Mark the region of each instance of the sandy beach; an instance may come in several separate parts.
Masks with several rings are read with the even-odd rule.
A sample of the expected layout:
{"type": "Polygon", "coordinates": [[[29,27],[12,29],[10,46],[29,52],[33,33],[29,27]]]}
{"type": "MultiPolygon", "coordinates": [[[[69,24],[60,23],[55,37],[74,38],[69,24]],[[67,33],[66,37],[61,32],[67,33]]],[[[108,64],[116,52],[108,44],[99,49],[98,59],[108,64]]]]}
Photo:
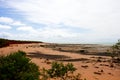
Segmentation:
{"type": "MultiPolygon", "coordinates": [[[[76,53],[74,50],[76,49],[77,51],[78,47],[82,48],[79,46],[74,48],[73,49],[74,45],[70,48],[70,46],[65,47],[61,47],[58,45],[53,48],[44,46],[42,45],[47,45],[50,43],[32,43],[30,44],[13,44],[7,47],[0,48],[0,55],[7,55],[11,53],[15,52],[19,50],[24,51],[27,53],[27,57],[31,58],[32,63],[33,62],[39,66],[39,69],[44,68],[49,69],[51,65],[51,62],[55,61],[62,62],[65,64],[68,63],[73,63],[74,65],[77,69],[75,72],[75,74],[80,73],[82,79],[93,80],[120,80],[120,65],[116,65],[115,67],[110,67],[110,61],[109,63],[110,57],[111,56],[98,55],[94,55],[98,51],[100,53],[98,49],[96,47],[95,44],[93,48],[90,48],[90,45],[88,50],[87,48],[87,51],[90,51],[86,54],[82,54],[76,53]],[[64,49],[69,50],[69,51],[62,50],[64,49]],[[71,48],[73,52],[70,52],[71,48]],[[58,46],[59,48],[61,50],[58,50],[58,46]],[[94,54],[92,54],[92,50],[93,52],[94,54]]],[[[101,49],[103,50],[101,51],[105,51],[106,49],[107,48],[102,46],[102,48],[98,48],[101,49]]],[[[99,47],[101,47],[100,45],[99,47]]],[[[87,46],[88,48],[88,45],[87,46]]]]}

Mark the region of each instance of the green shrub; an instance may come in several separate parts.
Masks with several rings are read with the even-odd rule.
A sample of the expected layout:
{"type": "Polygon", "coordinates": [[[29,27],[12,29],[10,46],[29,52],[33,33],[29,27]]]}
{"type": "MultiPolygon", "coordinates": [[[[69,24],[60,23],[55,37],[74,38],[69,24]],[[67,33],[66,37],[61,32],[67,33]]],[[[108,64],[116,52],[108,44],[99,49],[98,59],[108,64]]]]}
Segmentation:
{"type": "Polygon", "coordinates": [[[113,58],[116,57],[119,59],[120,59],[120,40],[118,40],[118,42],[116,44],[112,46],[112,50],[111,55],[113,58]]]}
{"type": "Polygon", "coordinates": [[[39,80],[39,74],[40,74],[38,69],[38,65],[37,67],[34,63],[31,62],[29,58],[26,57],[26,53],[21,51],[19,51],[14,53],[13,53],[7,56],[0,56],[0,80],[39,80]]]}
{"type": "Polygon", "coordinates": [[[72,72],[72,74],[74,70],[75,72],[76,68],[72,65],[74,64],[69,63],[66,65],[65,65],[62,63],[53,62],[52,65],[51,69],[47,70],[48,75],[52,78],[53,77],[62,77],[69,72],[72,72]]]}
{"type": "Polygon", "coordinates": [[[6,46],[8,46],[9,45],[7,40],[5,39],[1,39],[0,37],[0,48],[6,46]]]}

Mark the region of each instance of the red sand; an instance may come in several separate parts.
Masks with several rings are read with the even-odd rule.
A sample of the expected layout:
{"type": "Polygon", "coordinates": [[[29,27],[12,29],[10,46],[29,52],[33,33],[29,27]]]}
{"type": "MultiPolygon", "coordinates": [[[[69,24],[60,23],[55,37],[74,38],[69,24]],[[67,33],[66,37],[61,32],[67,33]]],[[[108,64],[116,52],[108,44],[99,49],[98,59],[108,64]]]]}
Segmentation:
{"type": "MultiPolygon", "coordinates": [[[[108,66],[106,66],[110,64],[107,62],[96,63],[91,61],[81,61],[78,59],[84,58],[92,60],[95,60],[89,57],[93,57],[93,55],[83,55],[74,53],[64,52],[56,51],[49,48],[44,48],[39,46],[40,44],[44,44],[46,43],[42,43],[38,44],[38,43],[31,44],[33,43],[30,44],[16,44],[8,46],[9,47],[0,48],[0,55],[6,55],[12,53],[10,52],[15,52],[19,50],[25,51],[26,52],[29,57],[30,55],[31,60],[35,63],[40,67],[40,69],[44,67],[45,68],[50,68],[50,65],[46,64],[46,59],[44,58],[39,58],[42,52],[42,56],[43,54],[46,55],[48,55],[48,56],[47,56],[49,61],[56,61],[54,60],[57,60],[53,58],[52,60],[51,59],[51,58],[49,59],[49,55],[61,55],[62,56],[64,55],[66,57],[71,57],[69,58],[65,58],[68,60],[70,59],[71,61],[70,63],[73,63],[76,68],[77,68],[76,73],[80,73],[83,80],[85,77],[88,80],[120,80],[120,68],[112,68],[108,66]],[[96,74],[96,72],[100,72],[102,74],[96,74]],[[105,66],[99,66],[102,64],[107,65],[105,66]],[[84,66],[86,65],[89,66],[85,68],[84,66]],[[38,54],[34,55],[36,53],[38,54]],[[32,54],[29,53],[34,53],[32,54]]],[[[67,61],[62,62],[64,63],[68,63],[67,61]]],[[[110,57],[105,57],[108,58],[110,57]]]]}

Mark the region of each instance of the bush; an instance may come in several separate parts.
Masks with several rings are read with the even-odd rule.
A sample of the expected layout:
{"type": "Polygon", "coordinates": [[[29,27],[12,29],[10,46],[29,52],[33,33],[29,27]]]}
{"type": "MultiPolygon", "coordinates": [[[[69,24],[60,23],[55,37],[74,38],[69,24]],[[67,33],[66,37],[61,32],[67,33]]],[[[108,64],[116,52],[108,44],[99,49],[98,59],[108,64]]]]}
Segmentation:
{"type": "Polygon", "coordinates": [[[5,39],[1,39],[0,37],[0,48],[6,46],[8,46],[9,45],[7,40],[5,39]]]}
{"type": "Polygon", "coordinates": [[[14,53],[13,53],[7,56],[0,56],[0,80],[39,80],[39,73],[40,75],[38,68],[39,67],[34,64],[35,63],[30,62],[30,59],[26,57],[26,53],[21,51],[19,51],[14,53]]]}
{"type": "Polygon", "coordinates": [[[72,65],[74,64],[69,63],[66,65],[65,65],[62,63],[53,62],[52,64],[52,68],[47,71],[48,75],[52,78],[53,77],[62,77],[69,72],[73,72],[72,73],[77,69],[72,65]]]}
{"type": "Polygon", "coordinates": [[[53,62],[51,68],[47,70],[48,69],[43,68],[41,71],[41,73],[40,78],[41,76],[40,80],[52,80],[50,79],[59,80],[82,80],[81,77],[81,75],[79,73],[76,75],[75,76],[73,72],[77,69],[72,65],[74,64],[70,63],[69,63],[65,65],[63,63],[53,62]]]}
{"type": "Polygon", "coordinates": [[[116,44],[112,46],[112,50],[111,55],[113,58],[116,57],[119,59],[120,59],[120,40],[118,40],[118,42],[116,44]]]}

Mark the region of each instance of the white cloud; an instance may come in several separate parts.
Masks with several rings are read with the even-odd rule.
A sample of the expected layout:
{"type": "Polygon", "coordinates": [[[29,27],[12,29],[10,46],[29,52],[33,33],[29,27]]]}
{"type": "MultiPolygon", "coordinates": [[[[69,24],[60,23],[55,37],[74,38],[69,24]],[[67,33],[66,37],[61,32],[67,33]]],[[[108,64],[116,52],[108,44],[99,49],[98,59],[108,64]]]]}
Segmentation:
{"type": "Polygon", "coordinates": [[[49,38],[56,38],[61,37],[59,38],[69,37],[76,36],[74,34],[70,34],[70,32],[66,29],[56,28],[52,29],[52,28],[47,27],[43,29],[38,32],[44,37],[49,38]]]}
{"type": "Polygon", "coordinates": [[[23,27],[18,27],[17,30],[25,31],[33,33],[37,31],[34,29],[32,28],[34,27],[28,26],[21,26],[23,27]]]}
{"type": "Polygon", "coordinates": [[[4,25],[4,23],[8,25],[16,26],[20,26],[27,25],[19,21],[13,19],[9,17],[0,17],[0,23],[3,23],[4,25]]]}
{"type": "Polygon", "coordinates": [[[19,21],[14,21],[11,25],[17,26],[21,26],[25,25],[25,24],[19,21]]]}
{"type": "Polygon", "coordinates": [[[3,38],[8,38],[13,37],[11,33],[5,32],[0,32],[0,37],[3,38]]]}
{"type": "Polygon", "coordinates": [[[69,37],[70,39],[70,36],[80,40],[86,39],[90,41],[105,40],[112,40],[112,38],[116,38],[114,39],[120,38],[119,29],[120,31],[120,21],[120,1],[118,0],[36,0],[38,1],[32,0],[15,0],[11,1],[6,1],[7,5],[12,8],[16,10],[16,12],[18,11],[25,15],[24,18],[25,18],[30,21],[38,24],[41,23],[47,25],[47,28],[43,28],[39,30],[36,30],[31,27],[19,27],[18,30],[21,30],[33,32],[37,32],[37,34],[39,34],[43,35],[47,37],[54,36],[59,36],[59,35],[65,38],[69,37]],[[68,31],[66,26],[76,28],[82,28],[91,30],[93,32],[85,33],[68,31]],[[57,26],[62,23],[64,28],[65,29],[57,28],[53,27],[52,25],[57,26]],[[48,27],[49,26],[51,27],[48,27]]]}
{"type": "Polygon", "coordinates": [[[58,27],[54,27],[54,29],[49,26],[50,27],[39,28],[37,29],[30,26],[21,26],[23,27],[19,27],[16,29],[20,32],[21,31],[25,31],[23,32],[22,32],[16,36],[19,36],[19,39],[21,36],[21,39],[25,39],[36,40],[40,40],[48,42],[54,42],[52,41],[57,42],[59,41],[57,40],[61,41],[59,40],[63,40],[67,38],[72,38],[76,36],[76,33],[72,33],[68,30],[63,28],[58,27]]]}
{"type": "Polygon", "coordinates": [[[44,38],[50,38],[55,37],[53,38],[58,37],[71,37],[72,35],[75,36],[73,34],[69,34],[69,31],[67,29],[55,28],[53,29],[49,27],[42,28],[40,29],[41,28],[37,29],[32,28],[34,27],[28,26],[21,26],[23,27],[18,27],[17,30],[26,31],[24,32],[29,32],[29,34],[34,34],[32,35],[40,36],[44,38]]]}
{"type": "Polygon", "coordinates": [[[11,29],[11,26],[5,25],[1,25],[0,23],[0,29],[11,29]]]}
{"type": "Polygon", "coordinates": [[[8,24],[13,22],[13,19],[6,17],[0,17],[0,22],[3,23],[8,23],[8,24]]]}
{"type": "Polygon", "coordinates": [[[93,28],[92,27],[92,26],[96,26],[94,28],[98,26],[100,23],[100,26],[104,24],[108,24],[109,23],[120,19],[120,12],[119,7],[120,9],[119,3],[120,1],[117,0],[113,1],[115,0],[108,1],[110,0],[89,0],[91,1],[87,0],[84,1],[80,0],[50,0],[52,1],[47,0],[43,1],[44,0],[35,1],[31,0],[21,1],[17,0],[19,1],[11,1],[10,0],[9,5],[18,10],[23,12],[27,15],[24,17],[26,17],[34,22],[42,22],[46,24],[51,23],[58,24],[62,22],[66,24],[69,23],[68,25],[72,24],[74,26],[83,27],[81,26],[93,28]],[[25,6],[27,7],[24,7],[25,6]]]}

